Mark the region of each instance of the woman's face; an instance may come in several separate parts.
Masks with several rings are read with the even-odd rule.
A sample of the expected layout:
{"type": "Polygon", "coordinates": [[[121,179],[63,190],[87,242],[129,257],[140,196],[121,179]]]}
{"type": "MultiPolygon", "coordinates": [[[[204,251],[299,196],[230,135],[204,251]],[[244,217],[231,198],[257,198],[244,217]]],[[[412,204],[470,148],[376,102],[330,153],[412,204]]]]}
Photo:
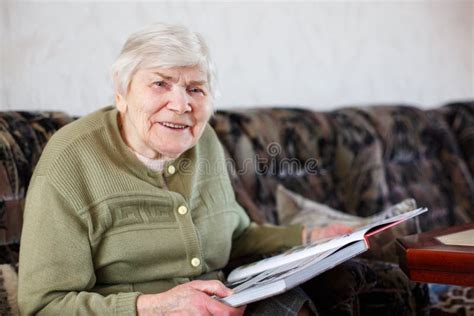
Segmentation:
{"type": "Polygon", "coordinates": [[[128,145],[137,152],[149,158],[175,158],[195,145],[201,136],[212,111],[211,97],[209,92],[206,73],[197,66],[193,67],[157,68],[142,69],[136,72],[132,79],[127,96],[116,93],[116,101],[122,125],[122,136],[128,145]]]}

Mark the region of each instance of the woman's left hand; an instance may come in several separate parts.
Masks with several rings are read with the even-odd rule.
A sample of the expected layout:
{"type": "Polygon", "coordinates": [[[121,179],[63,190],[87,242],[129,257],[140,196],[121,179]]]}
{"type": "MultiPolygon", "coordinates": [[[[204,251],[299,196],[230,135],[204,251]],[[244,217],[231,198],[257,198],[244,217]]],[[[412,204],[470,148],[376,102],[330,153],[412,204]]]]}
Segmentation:
{"type": "Polygon", "coordinates": [[[338,236],[353,232],[353,228],[344,224],[336,223],[323,227],[317,227],[311,228],[305,226],[302,232],[302,236],[303,244],[308,244],[318,240],[324,239],[330,237],[338,236]]]}

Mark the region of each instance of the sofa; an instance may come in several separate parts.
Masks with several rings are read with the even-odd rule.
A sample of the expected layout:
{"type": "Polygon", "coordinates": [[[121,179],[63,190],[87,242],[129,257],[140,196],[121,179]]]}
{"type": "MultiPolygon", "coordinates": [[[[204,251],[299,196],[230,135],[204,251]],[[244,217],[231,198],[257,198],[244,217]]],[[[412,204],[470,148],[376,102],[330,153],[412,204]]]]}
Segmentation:
{"type": "MultiPolygon", "coordinates": [[[[324,112],[318,112],[294,107],[282,108],[265,107],[217,111],[210,121],[222,144],[228,160],[228,168],[237,198],[252,220],[258,223],[280,224],[277,209],[276,192],[279,185],[300,195],[346,213],[363,217],[370,216],[406,198],[414,198],[418,205],[430,209],[415,222],[408,222],[400,231],[391,231],[374,242],[375,247],[363,256],[344,264],[344,272],[329,272],[318,277],[310,286],[311,296],[322,304],[329,304],[321,314],[378,314],[390,304],[393,314],[467,315],[474,312],[474,289],[445,285],[442,290],[431,285],[414,283],[408,280],[398,267],[392,239],[403,235],[474,221],[474,102],[467,101],[447,104],[435,109],[424,110],[411,105],[379,105],[350,107],[324,112]],[[340,280],[343,298],[326,299],[324,287],[340,280]],[[381,284],[380,274],[388,275],[389,284],[381,284]],[[291,168],[283,167],[281,161],[292,161],[291,168]],[[312,162],[308,173],[307,161],[312,162]]],[[[0,315],[16,314],[16,278],[24,201],[30,177],[44,147],[53,133],[76,118],[61,112],[0,111],[0,315]]]]}

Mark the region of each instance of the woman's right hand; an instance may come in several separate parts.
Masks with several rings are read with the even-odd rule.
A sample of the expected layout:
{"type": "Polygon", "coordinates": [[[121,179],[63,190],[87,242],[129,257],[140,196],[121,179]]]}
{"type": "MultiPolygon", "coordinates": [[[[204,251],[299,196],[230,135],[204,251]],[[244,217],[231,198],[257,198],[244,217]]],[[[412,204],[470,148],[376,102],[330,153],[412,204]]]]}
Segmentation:
{"type": "Polygon", "coordinates": [[[143,294],[137,297],[137,313],[139,316],[150,315],[166,315],[170,314],[189,315],[243,315],[246,306],[235,308],[229,306],[212,298],[211,295],[215,295],[219,297],[224,297],[232,294],[232,291],[223,285],[220,281],[212,280],[208,281],[197,280],[179,285],[165,292],[157,294],[143,294]]]}
{"type": "Polygon", "coordinates": [[[330,237],[334,237],[339,236],[353,232],[353,227],[343,224],[338,223],[334,223],[324,227],[314,227],[316,228],[304,227],[302,232],[302,236],[303,244],[308,244],[320,240],[330,237]]]}

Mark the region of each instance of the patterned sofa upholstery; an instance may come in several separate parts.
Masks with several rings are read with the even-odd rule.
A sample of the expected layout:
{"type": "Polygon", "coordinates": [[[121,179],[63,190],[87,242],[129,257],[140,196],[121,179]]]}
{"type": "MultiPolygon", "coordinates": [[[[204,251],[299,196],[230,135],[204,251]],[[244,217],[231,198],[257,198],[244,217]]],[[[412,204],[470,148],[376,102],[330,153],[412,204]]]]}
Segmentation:
{"type": "Polygon", "coordinates": [[[421,223],[422,230],[468,222],[473,219],[474,185],[472,176],[474,169],[474,104],[449,104],[439,109],[426,111],[406,106],[385,106],[361,108],[347,108],[330,112],[315,112],[299,109],[258,109],[217,112],[212,123],[228,154],[235,162],[233,176],[235,187],[241,201],[254,221],[278,223],[275,207],[275,188],[278,183],[309,198],[354,215],[368,216],[407,197],[414,197],[418,204],[429,208],[430,212],[423,216],[421,223]],[[316,160],[316,172],[306,173],[303,167],[299,170],[283,170],[281,160],[295,159],[298,163],[291,166],[304,167],[311,158],[316,160]],[[259,168],[248,168],[249,160],[259,168]]]}
{"type": "MultiPolygon", "coordinates": [[[[420,218],[421,230],[474,221],[474,101],[449,104],[434,110],[421,110],[414,107],[398,105],[345,108],[327,112],[314,112],[302,109],[264,108],[218,111],[211,120],[229,159],[229,169],[237,197],[253,220],[260,223],[268,222],[278,224],[275,197],[276,186],[280,184],[306,197],[351,214],[368,216],[407,197],[414,197],[418,204],[429,208],[430,212],[420,218]],[[298,163],[283,165],[281,161],[292,161],[298,163]]],[[[24,199],[31,174],[45,144],[55,131],[75,118],[64,113],[50,112],[11,112],[0,112],[0,267],[18,268],[18,256],[24,199]]],[[[384,271],[395,279],[394,287],[404,286],[404,292],[397,292],[399,309],[394,308],[394,314],[427,312],[428,295],[426,286],[408,282],[396,265],[362,259],[346,264],[352,286],[341,304],[329,307],[333,314],[376,313],[382,302],[388,302],[392,297],[387,298],[385,292],[377,291],[377,273],[384,271]]],[[[12,288],[6,289],[6,269],[0,269],[0,315],[16,312],[11,300],[12,288]]],[[[390,254],[381,252],[371,258],[385,261],[390,254]]],[[[406,226],[406,232],[414,233],[418,230],[413,223],[406,226]]],[[[468,311],[468,306],[459,306],[452,313],[468,311]]],[[[440,303],[436,306],[431,303],[431,309],[441,311],[440,303]]]]}

